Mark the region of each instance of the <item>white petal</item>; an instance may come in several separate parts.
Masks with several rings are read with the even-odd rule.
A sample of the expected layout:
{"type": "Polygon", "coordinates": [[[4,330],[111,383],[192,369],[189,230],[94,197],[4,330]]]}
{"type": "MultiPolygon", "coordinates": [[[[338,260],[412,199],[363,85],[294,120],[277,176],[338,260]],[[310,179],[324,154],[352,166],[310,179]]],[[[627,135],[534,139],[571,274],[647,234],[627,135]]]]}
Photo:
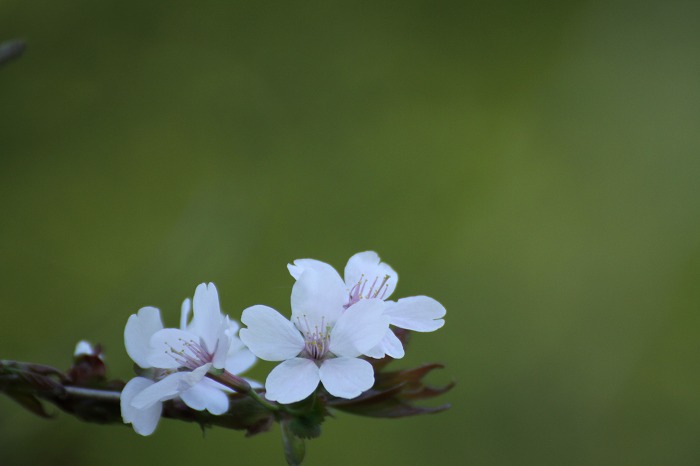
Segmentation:
{"type": "Polygon", "coordinates": [[[395,359],[399,359],[404,357],[405,353],[402,343],[396,336],[392,330],[388,329],[381,342],[366,354],[371,357],[379,359],[385,356],[389,356],[395,359]]]}
{"type": "Polygon", "coordinates": [[[247,348],[243,348],[238,351],[229,354],[226,360],[225,369],[229,372],[235,375],[238,375],[245,372],[255,364],[257,360],[256,356],[247,348]]]}
{"type": "Polygon", "coordinates": [[[146,388],[132,399],[131,404],[134,408],[143,409],[151,406],[156,403],[175,398],[181,393],[189,389],[202,380],[211,366],[212,365],[208,364],[190,372],[179,372],[173,373],[156,383],[146,388]]]}
{"type": "Polygon", "coordinates": [[[232,356],[239,352],[244,350],[249,353],[249,351],[247,347],[239,337],[232,337],[227,358],[232,356]]]}
{"type": "Polygon", "coordinates": [[[228,321],[228,317],[226,316],[219,328],[219,333],[215,344],[212,362],[214,367],[221,370],[225,365],[231,344],[231,336],[229,332],[230,325],[228,321]]]}
{"type": "Polygon", "coordinates": [[[131,406],[131,402],[134,397],[135,396],[146,388],[155,383],[154,381],[143,377],[134,377],[125,385],[120,394],[120,404],[122,412],[122,416],[124,423],[131,423],[137,410],[131,406]]]}
{"type": "Polygon", "coordinates": [[[150,344],[151,337],[158,331],[164,329],[160,315],[159,310],[153,307],[144,307],[135,314],[131,315],[128,320],[124,331],[125,345],[127,352],[133,361],[143,368],[153,367],[148,362],[148,356],[151,351],[150,344]]]}
{"type": "MultiPolygon", "coordinates": [[[[214,388],[227,394],[232,394],[237,392],[234,390],[208,377],[204,377],[197,385],[203,385],[214,388]]],[[[263,384],[248,378],[242,377],[240,378],[246,381],[250,384],[252,388],[264,388],[263,384]]]]}
{"type": "Polygon", "coordinates": [[[235,320],[231,319],[227,317],[228,328],[228,332],[231,336],[235,336],[237,335],[240,328],[240,324],[235,320]]]}
{"type": "Polygon", "coordinates": [[[344,310],[344,305],[349,298],[345,285],[336,272],[328,273],[313,269],[307,269],[300,277],[293,286],[291,297],[292,321],[302,332],[306,331],[307,324],[310,329],[327,325],[333,325],[344,310]]]}
{"type": "Polygon", "coordinates": [[[354,357],[365,354],[382,340],[389,326],[389,318],[383,315],[385,303],[378,299],[366,299],[358,302],[346,310],[331,330],[330,345],[330,351],[339,356],[354,357]]]}
{"type": "Polygon", "coordinates": [[[350,258],[345,268],[344,275],[346,285],[350,289],[361,282],[366,282],[364,291],[364,295],[367,297],[373,284],[375,285],[371,298],[376,294],[379,298],[386,299],[392,294],[396,287],[398,280],[398,274],[387,264],[380,262],[380,258],[375,251],[367,251],[356,254],[350,258]],[[387,275],[389,277],[386,282],[384,288],[379,288],[387,275]]]}
{"type": "Polygon", "coordinates": [[[369,279],[370,273],[374,271],[380,262],[380,259],[377,253],[373,251],[365,251],[354,255],[349,259],[344,270],[344,277],[346,285],[350,288],[362,280],[366,280],[369,279]]]}
{"type": "Polygon", "coordinates": [[[342,358],[336,358],[328,359],[323,362],[319,370],[321,382],[326,390],[332,395],[342,398],[351,399],[356,397],[373,386],[374,382],[374,371],[370,363],[361,359],[340,357],[342,358]]]}
{"type": "Polygon", "coordinates": [[[202,283],[196,289],[193,301],[194,313],[191,325],[192,332],[200,336],[206,345],[209,351],[213,353],[219,334],[219,330],[223,320],[223,316],[220,311],[218,293],[216,288],[213,283],[206,284],[202,283]]]}
{"type": "Polygon", "coordinates": [[[324,262],[312,259],[296,259],[293,264],[288,264],[287,268],[294,279],[298,280],[303,272],[310,269],[331,275],[337,275],[339,279],[340,277],[336,270],[330,265],[324,262]]]}
{"type": "Polygon", "coordinates": [[[302,358],[294,358],[283,362],[274,368],[268,376],[265,385],[266,389],[266,393],[265,397],[270,400],[285,404],[291,403],[305,399],[315,390],[319,382],[319,370],[314,361],[302,358]]]}
{"type": "Polygon", "coordinates": [[[191,354],[192,353],[187,346],[199,345],[200,341],[199,337],[189,332],[178,329],[166,328],[155,333],[150,340],[150,346],[152,349],[147,359],[150,366],[165,369],[176,369],[184,365],[178,360],[182,357],[177,353],[191,354]]]}
{"type": "Polygon", "coordinates": [[[304,340],[294,325],[275,310],[269,307],[261,305],[256,305],[243,310],[241,321],[249,327],[241,329],[239,333],[240,338],[257,357],[270,361],[279,361],[295,357],[304,349],[304,340]]]}
{"type": "Polygon", "coordinates": [[[381,342],[380,343],[376,345],[369,350],[364,353],[364,355],[374,359],[381,359],[385,357],[386,353],[383,348],[381,342]]]}
{"type": "Polygon", "coordinates": [[[445,308],[438,302],[432,298],[425,296],[417,296],[400,299],[396,302],[388,302],[385,314],[389,316],[391,320],[391,324],[397,327],[422,332],[430,332],[441,328],[445,322],[442,318],[446,313],[445,308]]]}
{"type": "Polygon", "coordinates": [[[212,378],[204,377],[197,385],[204,385],[218,390],[228,394],[235,393],[235,391],[224,385],[211,379],[212,378]]]}
{"type": "Polygon", "coordinates": [[[395,359],[402,359],[405,355],[405,351],[401,340],[395,335],[393,331],[389,330],[385,335],[385,336],[382,340],[381,344],[385,353],[389,356],[395,359]]]}
{"type": "Polygon", "coordinates": [[[188,323],[190,319],[191,310],[192,310],[191,300],[187,297],[183,302],[181,306],[181,310],[180,327],[181,330],[188,330],[188,323]]]}
{"type": "Polygon", "coordinates": [[[229,354],[233,352],[235,352],[245,347],[244,343],[240,339],[238,336],[239,332],[239,330],[234,334],[230,334],[230,340],[231,340],[229,348],[229,354]]]}
{"type": "Polygon", "coordinates": [[[155,383],[152,380],[141,377],[135,377],[128,382],[123,389],[120,396],[120,403],[122,416],[124,423],[131,423],[134,429],[138,434],[146,436],[153,433],[157,425],[162,413],[162,403],[156,403],[144,409],[138,409],[133,407],[131,403],[134,397],[155,383]]]}
{"type": "Polygon", "coordinates": [[[215,415],[220,415],[228,411],[229,405],[229,401],[224,391],[221,390],[212,385],[204,383],[209,378],[202,381],[191,388],[181,393],[180,396],[185,403],[191,408],[199,411],[206,410],[215,415]]]}

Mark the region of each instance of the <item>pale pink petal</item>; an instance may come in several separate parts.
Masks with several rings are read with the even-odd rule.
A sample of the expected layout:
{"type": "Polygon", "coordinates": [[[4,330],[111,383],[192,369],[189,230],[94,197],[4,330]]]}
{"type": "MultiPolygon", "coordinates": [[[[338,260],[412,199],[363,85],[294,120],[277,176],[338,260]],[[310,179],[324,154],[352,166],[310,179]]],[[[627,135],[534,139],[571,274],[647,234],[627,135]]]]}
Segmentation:
{"type": "Polygon", "coordinates": [[[142,368],[147,368],[152,367],[148,361],[148,357],[151,351],[150,340],[153,334],[163,329],[163,326],[159,310],[153,307],[144,307],[139,310],[137,314],[130,315],[125,328],[124,335],[126,350],[132,360],[142,368]]]}
{"type": "Polygon", "coordinates": [[[120,397],[120,403],[122,416],[124,423],[131,423],[135,431],[139,434],[145,436],[149,435],[153,433],[157,425],[162,413],[162,403],[157,402],[146,408],[138,409],[131,405],[133,398],[147,388],[155,384],[152,380],[141,377],[135,377],[128,382],[122,390],[120,397]]]}
{"type": "Polygon", "coordinates": [[[356,397],[373,386],[374,382],[374,371],[370,363],[361,359],[340,357],[326,360],[322,363],[319,371],[321,382],[326,390],[332,395],[342,398],[351,399],[356,397]]]}
{"type": "Polygon", "coordinates": [[[327,325],[333,325],[344,310],[344,305],[348,300],[348,295],[345,285],[336,272],[328,273],[313,269],[307,269],[300,277],[293,286],[291,297],[292,321],[300,331],[305,332],[307,327],[313,330],[316,326],[321,328],[327,325]]]}
{"type": "Polygon", "coordinates": [[[380,262],[380,258],[375,251],[365,251],[354,255],[349,260],[345,268],[344,275],[346,285],[348,289],[352,289],[357,284],[366,282],[363,294],[364,297],[387,299],[395,290],[398,280],[398,274],[387,264],[380,262]],[[371,288],[374,283],[374,289],[371,296],[368,296],[371,288]],[[388,277],[383,287],[379,288],[386,277],[388,277]]]}
{"type": "Polygon", "coordinates": [[[266,393],[265,397],[270,400],[285,404],[291,403],[303,400],[313,393],[319,382],[319,370],[314,361],[302,358],[295,358],[284,361],[273,369],[268,376],[265,385],[266,389],[266,393]]]}
{"type": "Polygon", "coordinates": [[[432,298],[425,296],[416,296],[401,299],[396,302],[388,302],[385,313],[391,320],[391,324],[397,327],[422,332],[430,332],[441,328],[445,322],[442,318],[446,315],[446,309],[438,302],[432,298]]]}
{"type": "Polygon", "coordinates": [[[262,359],[270,361],[280,361],[297,356],[304,348],[304,340],[294,325],[275,310],[269,307],[261,305],[255,305],[244,310],[241,319],[248,328],[241,329],[239,333],[241,339],[254,355],[262,359]]]}
{"type": "Polygon", "coordinates": [[[368,352],[382,340],[389,326],[389,318],[383,315],[385,303],[378,299],[367,299],[360,301],[352,306],[340,317],[331,331],[330,344],[330,351],[338,356],[355,357],[368,352]]]}

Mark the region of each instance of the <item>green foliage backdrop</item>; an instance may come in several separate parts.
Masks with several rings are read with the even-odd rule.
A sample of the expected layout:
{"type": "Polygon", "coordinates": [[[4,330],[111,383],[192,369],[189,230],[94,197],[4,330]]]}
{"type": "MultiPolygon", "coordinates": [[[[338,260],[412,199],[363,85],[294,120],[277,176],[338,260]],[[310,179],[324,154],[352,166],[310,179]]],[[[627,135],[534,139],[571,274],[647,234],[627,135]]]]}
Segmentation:
{"type": "MultiPolygon", "coordinates": [[[[83,337],[104,344],[112,377],[129,378],[132,366],[123,348],[122,333],[127,317],[145,304],[160,307],[170,324],[176,324],[179,304],[203,280],[217,283],[225,312],[237,317],[247,305],[266,303],[286,313],[292,282],[284,266],[295,258],[314,257],[341,267],[352,253],[373,248],[400,273],[397,296],[430,295],[447,307],[447,325],[437,333],[416,335],[400,367],[441,360],[448,368],[432,376],[435,383],[459,382],[445,398],[454,408],[439,415],[395,421],[369,420],[343,415],[326,422],[322,437],[308,444],[307,464],[641,465],[700,463],[700,367],[698,360],[700,285],[700,3],[679,1],[637,2],[238,2],[36,1],[4,0],[0,2],[0,41],[22,37],[29,45],[24,57],[0,69],[0,358],[68,366],[75,342],[83,337]]],[[[245,440],[238,432],[213,430],[203,436],[195,426],[164,421],[152,438],[140,438],[129,427],[87,425],[65,415],[47,423],[0,397],[0,464],[124,465],[156,461],[171,464],[282,464],[279,431],[245,440]]],[[[261,379],[271,366],[261,363],[253,373],[261,379]]]]}

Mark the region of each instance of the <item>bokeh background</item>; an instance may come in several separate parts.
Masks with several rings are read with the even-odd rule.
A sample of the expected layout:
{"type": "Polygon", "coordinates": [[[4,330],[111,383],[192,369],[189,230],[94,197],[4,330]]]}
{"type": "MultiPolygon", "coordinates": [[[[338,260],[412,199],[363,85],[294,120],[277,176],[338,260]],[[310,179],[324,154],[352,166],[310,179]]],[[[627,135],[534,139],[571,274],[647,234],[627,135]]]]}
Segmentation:
{"type": "MultiPolygon", "coordinates": [[[[170,324],[177,324],[180,303],[203,280],[217,283],[225,311],[236,317],[247,306],[263,302],[287,313],[292,280],[284,265],[296,258],[312,256],[341,268],[352,253],[373,248],[400,273],[397,296],[430,295],[447,307],[447,325],[437,333],[416,335],[400,368],[436,361],[448,366],[430,381],[459,383],[442,401],[454,404],[448,413],[393,421],[367,419],[341,414],[325,423],[322,437],[309,443],[306,465],[464,464],[475,465],[648,465],[700,463],[700,318],[700,2],[611,2],[577,1],[230,2],[44,1],[1,0],[0,39],[26,38],[28,53],[0,70],[0,357],[68,367],[75,343],[83,337],[104,344],[112,378],[130,378],[131,366],[121,337],[127,317],[145,304],[158,306],[170,324]]],[[[47,423],[0,396],[0,464],[96,465],[225,463],[247,465],[283,464],[279,430],[248,439],[236,431],[210,430],[203,436],[196,426],[163,421],[154,436],[143,439],[126,426],[92,426],[61,414],[47,423]]],[[[272,365],[261,363],[252,374],[262,379],[272,365]]]]}

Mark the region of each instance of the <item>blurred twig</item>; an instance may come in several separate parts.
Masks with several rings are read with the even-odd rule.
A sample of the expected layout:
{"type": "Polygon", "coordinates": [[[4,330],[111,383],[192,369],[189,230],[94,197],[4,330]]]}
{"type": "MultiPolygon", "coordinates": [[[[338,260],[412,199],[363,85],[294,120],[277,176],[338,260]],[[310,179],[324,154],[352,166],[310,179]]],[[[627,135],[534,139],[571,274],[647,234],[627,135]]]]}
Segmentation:
{"type": "Polygon", "coordinates": [[[16,39],[0,43],[0,67],[11,61],[20,57],[24,51],[26,47],[26,42],[22,40],[16,39]]]}

